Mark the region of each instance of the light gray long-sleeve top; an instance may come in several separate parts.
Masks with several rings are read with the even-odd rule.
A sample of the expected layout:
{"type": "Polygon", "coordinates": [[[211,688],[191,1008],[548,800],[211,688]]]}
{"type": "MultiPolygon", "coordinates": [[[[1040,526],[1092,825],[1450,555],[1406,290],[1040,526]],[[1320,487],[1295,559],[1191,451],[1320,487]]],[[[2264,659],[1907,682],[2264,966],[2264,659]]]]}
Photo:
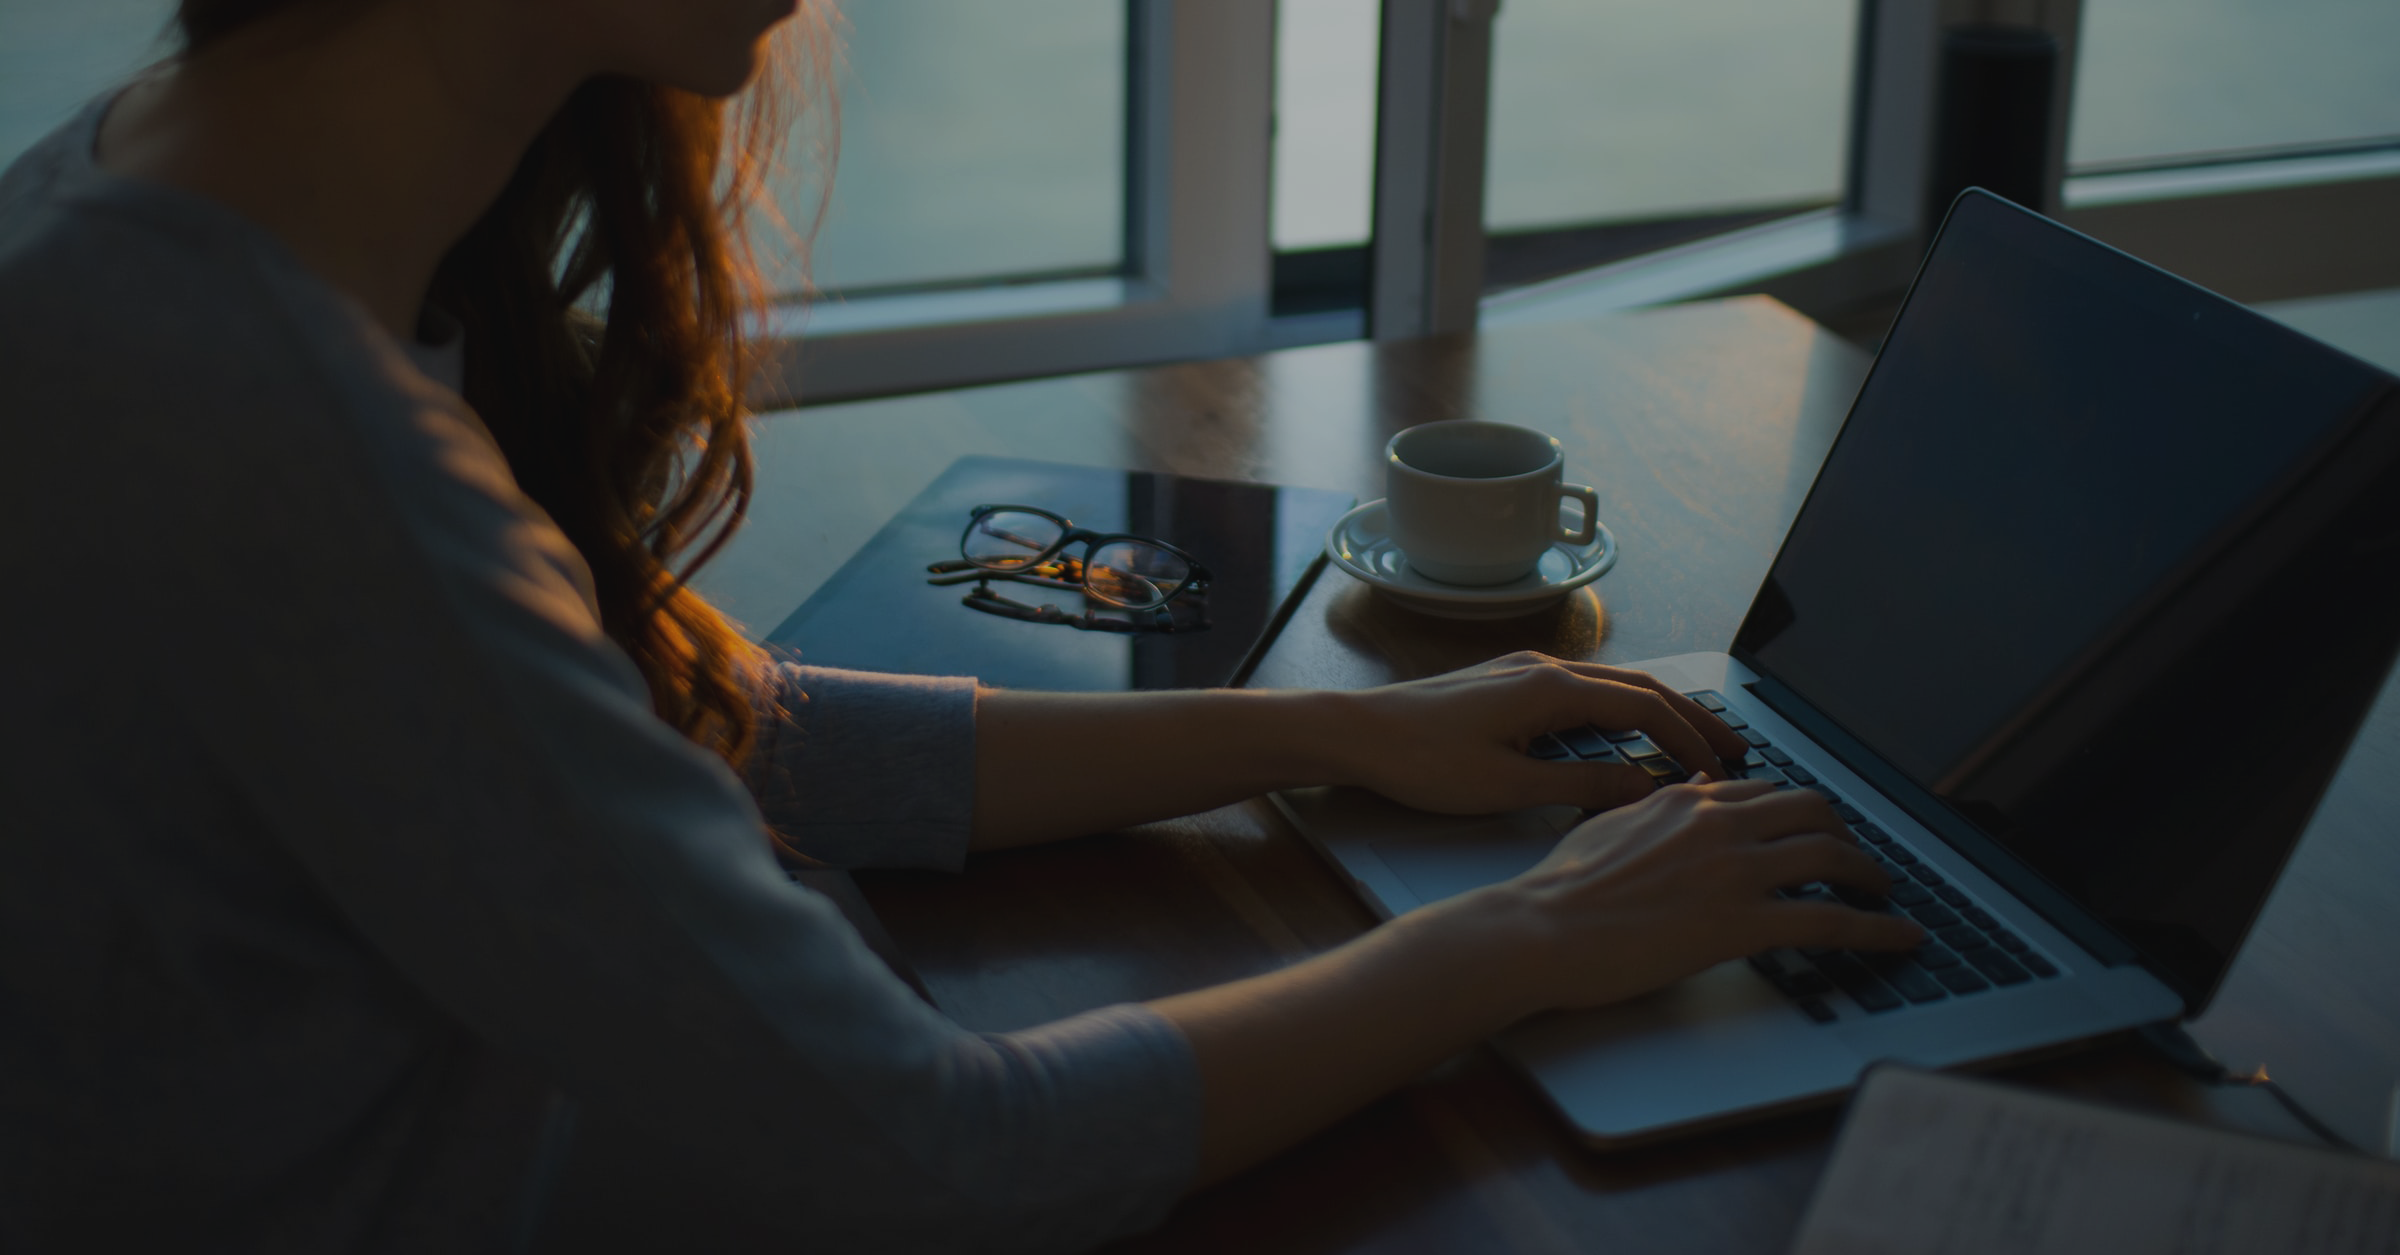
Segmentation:
{"type": "MultiPolygon", "coordinates": [[[[1024,1033],[969,1034],[911,996],[826,901],[781,874],[743,782],[653,717],[639,675],[599,629],[580,557],[515,484],[497,446],[454,391],[457,351],[397,345],[263,231],[219,204],[96,167],[97,104],[0,177],[0,824],[0,1249],[172,1249],[470,1251],[521,1243],[577,1098],[605,1098],[791,1226],[798,1249],[1063,1249],[1153,1223],[1190,1180],[1198,1142],[1198,1081],[1187,1043],[1154,1012],[1121,1006],[1024,1033]]],[[[767,818],[836,864],[957,868],[965,854],[974,734],[972,685],[784,667],[785,722],[768,729],[760,776],[782,775],[767,818]]]]}

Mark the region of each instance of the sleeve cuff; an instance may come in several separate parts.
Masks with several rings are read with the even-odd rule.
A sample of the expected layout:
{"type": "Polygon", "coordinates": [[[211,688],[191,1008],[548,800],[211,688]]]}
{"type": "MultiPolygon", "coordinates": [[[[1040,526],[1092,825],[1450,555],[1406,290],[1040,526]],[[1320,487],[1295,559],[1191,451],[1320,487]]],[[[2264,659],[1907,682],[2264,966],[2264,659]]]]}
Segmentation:
{"type": "Polygon", "coordinates": [[[966,678],[899,676],[779,663],[771,671],[776,708],[766,712],[745,776],[768,823],[801,851],[834,866],[912,868],[957,871],[964,865],[973,811],[975,681],[966,678]]]}

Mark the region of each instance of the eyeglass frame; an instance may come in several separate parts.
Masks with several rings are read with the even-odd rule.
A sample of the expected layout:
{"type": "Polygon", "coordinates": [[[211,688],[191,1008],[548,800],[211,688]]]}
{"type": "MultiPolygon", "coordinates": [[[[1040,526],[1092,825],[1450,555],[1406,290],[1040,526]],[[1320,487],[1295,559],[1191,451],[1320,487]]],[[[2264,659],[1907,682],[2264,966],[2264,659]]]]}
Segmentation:
{"type": "Polygon", "coordinates": [[[957,567],[948,562],[933,564],[932,571],[956,573],[932,582],[963,582],[971,569],[977,576],[1018,579],[1026,582],[1081,591],[1110,606],[1132,611],[1161,611],[1180,596],[1204,597],[1214,577],[1210,570],[1187,550],[1157,538],[1124,532],[1106,533],[1076,526],[1071,520],[1046,509],[1017,504],[985,504],[971,508],[969,522],[959,537],[960,552],[966,568],[957,567]],[[1114,541],[1128,541],[1162,550],[1183,561],[1190,570],[1184,579],[1161,598],[1143,603],[1120,602],[1094,589],[1089,582],[1089,556],[1095,547],[1114,541]],[[983,519],[998,511],[1015,511],[1036,515],[1059,525],[1060,535],[1048,545],[1010,567],[985,566],[968,555],[967,543],[983,519]],[[1085,545],[1083,558],[1071,559],[1085,575],[1071,586],[1061,579],[1029,578],[1024,574],[1051,562],[1067,547],[1080,541],[1085,545]]]}
{"type": "Polygon", "coordinates": [[[1064,626],[1082,631],[1100,631],[1127,634],[1155,633],[1168,635],[1204,630],[1210,626],[1205,600],[1165,601],[1144,609],[1110,606],[1147,619],[1109,617],[1089,608],[1074,616],[1046,603],[1024,603],[1001,595],[992,588],[988,580],[1015,578],[1006,572],[976,570],[974,574],[985,577],[961,599],[964,606],[986,613],[1027,622],[1064,626]],[[1189,619],[1177,617],[1176,605],[1193,607],[1189,619]]]}

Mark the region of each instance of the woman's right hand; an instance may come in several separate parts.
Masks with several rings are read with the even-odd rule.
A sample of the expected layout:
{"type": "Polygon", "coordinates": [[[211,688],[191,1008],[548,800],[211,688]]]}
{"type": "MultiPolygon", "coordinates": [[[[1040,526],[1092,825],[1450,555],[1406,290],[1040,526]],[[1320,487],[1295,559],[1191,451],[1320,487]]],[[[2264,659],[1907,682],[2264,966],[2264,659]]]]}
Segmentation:
{"type": "Polygon", "coordinates": [[[1831,902],[1783,900],[1775,890],[1819,881],[1882,893],[1890,883],[1819,794],[1751,780],[1670,786],[1635,804],[1600,814],[1576,828],[1539,865],[1513,880],[1455,901],[1465,910],[1499,910],[1523,928],[1528,960],[1516,968],[1524,1010],[1595,1006],[1649,992],[1721,962],[1785,945],[1868,950],[1905,950],[1924,939],[1923,928],[1898,914],[1873,914],[1831,902]]]}
{"type": "Polygon", "coordinates": [[[1219,1180],[1529,1014],[1553,1008],[1593,1006],[1650,991],[1722,961],[1783,945],[1901,950],[1922,940],[1917,924],[1829,903],[1783,901],[1774,890],[1821,880],[1880,892],[1888,884],[1819,794],[1740,781],[1672,786],[1579,825],[1539,866],[1514,879],[1410,912],[1334,950],[1248,980],[1172,996],[1153,1005],[1185,1034],[1201,1071],[1204,1106],[1200,1180],[1219,1180]]]}

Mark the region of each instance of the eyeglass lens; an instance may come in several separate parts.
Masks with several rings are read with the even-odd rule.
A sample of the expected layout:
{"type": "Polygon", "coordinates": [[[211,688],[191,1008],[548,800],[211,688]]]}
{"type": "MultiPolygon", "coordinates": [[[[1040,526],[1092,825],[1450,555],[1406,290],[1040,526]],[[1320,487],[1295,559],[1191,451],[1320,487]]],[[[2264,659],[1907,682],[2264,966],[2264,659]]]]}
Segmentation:
{"type": "Polygon", "coordinates": [[[1165,602],[1189,579],[1191,572],[1188,562],[1168,551],[1127,538],[1094,545],[1086,558],[1084,578],[1085,587],[1097,598],[1122,606],[1142,609],[1165,602]]]}
{"type": "Polygon", "coordinates": [[[1033,564],[1064,535],[1064,528],[1059,521],[1042,515],[1019,511],[996,510],[981,515],[972,522],[962,542],[962,555],[979,567],[995,570],[1010,570],[1033,564]]]}

